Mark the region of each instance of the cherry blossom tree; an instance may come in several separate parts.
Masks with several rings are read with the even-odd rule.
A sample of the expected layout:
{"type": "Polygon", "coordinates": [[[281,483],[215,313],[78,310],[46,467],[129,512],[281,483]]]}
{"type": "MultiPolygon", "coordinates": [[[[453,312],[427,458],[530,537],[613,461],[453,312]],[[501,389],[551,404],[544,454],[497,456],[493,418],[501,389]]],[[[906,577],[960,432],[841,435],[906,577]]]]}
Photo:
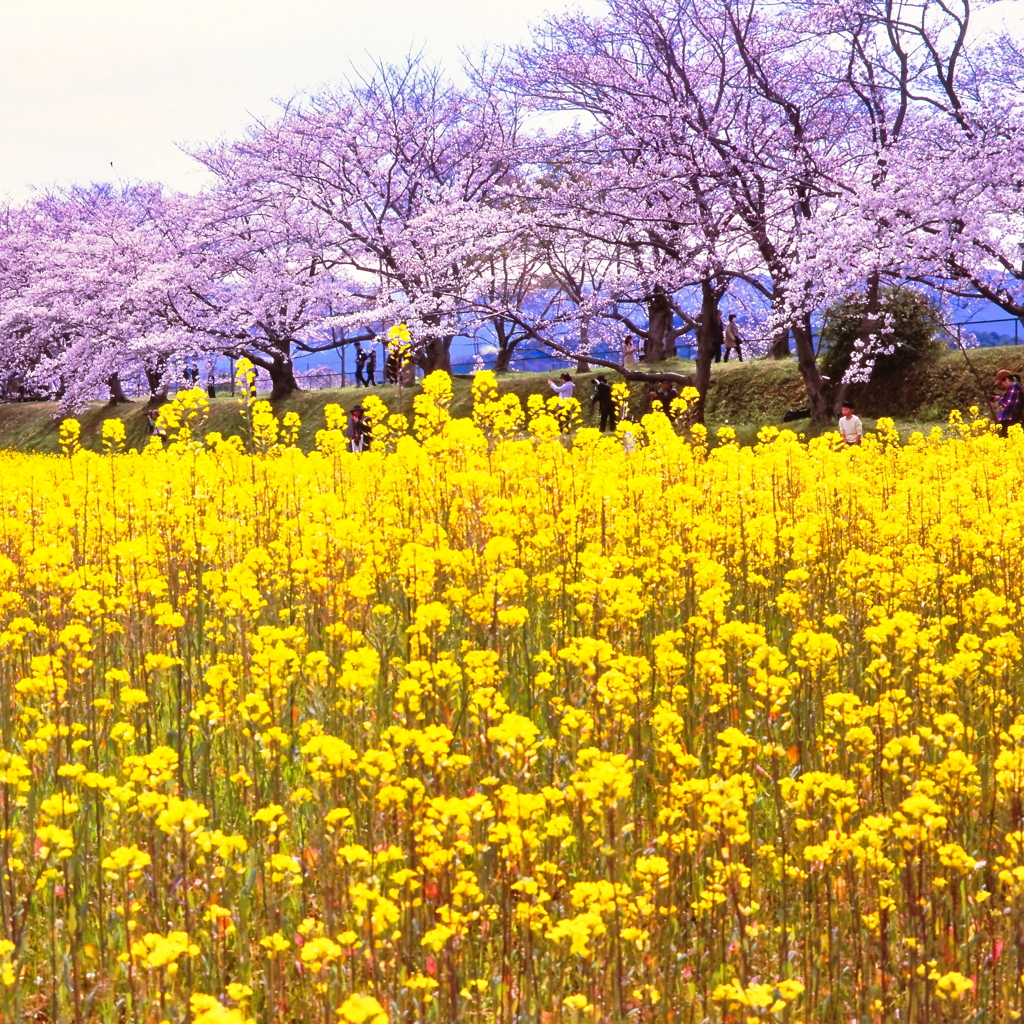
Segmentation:
{"type": "MultiPolygon", "coordinates": [[[[625,321],[643,340],[645,361],[660,362],[673,351],[679,334],[693,328],[698,338],[696,386],[703,399],[709,382],[712,354],[721,341],[719,302],[735,275],[756,281],[763,268],[756,250],[747,242],[735,204],[733,141],[743,104],[731,85],[740,64],[720,33],[694,33],[692,4],[612,1],[605,16],[563,15],[547,19],[530,47],[519,49],[511,84],[545,110],[575,113],[579,119],[577,130],[567,136],[561,152],[564,184],[548,196],[545,211],[617,250],[622,268],[633,268],[632,285],[618,290],[643,304],[646,315],[642,326],[627,315],[625,321]],[[698,309],[682,310],[677,296],[694,288],[701,298],[698,309]]],[[[611,315],[622,316],[622,301],[614,301],[611,315]]]]}
{"type": "Polygon", "coordinates": [[[153,369],[190,349],[188,335],[169,326],[160,314],[165,295],[177,286],[177,266],[155,226],[167,202],[159,187],[138,185],[122,190],[100,185],[47,194],[26,205],[9,225],[2,242],[4,290],[0,304],[0,337],[4,337],[5,370],[16,373],[30,390],[58,397],[66,408],[77,408],[106,388],[113,402],[125,401],[121,380],[153,369]]]}
{"type": "MultiPolygon", "coordinates": [[[[815,355],[811,317],[845,290],[858,286],[868,293],[861,347],[865,361],[887,345],[878,296],[882,278],[931,274],[944,253],[947,277],[970,281],[969,294],[999,294],[992,272],[1000,266],[1003,292],[1013,259],[990,240],[979,245],[973,276],[947,262],[962,247],[943,244],[957,218],[924,228],[939,244],[930,261],[921,261],[921,232],[901,210],[913,196],[927,211],[927,155],[939,130],[971,137],[977,116],[966,93],[991,71],[974,59],[981,49],[971,40],[969,4],[916,0],[898,5],[870,0],[855,5],[809,0],[781,6],[736,4],[733,0],[611,0],[603,17],[557,16],[545,21],[533,46],[520,51],[514,85],[548,109],[577,112],[588,146],[572,139],[573,162],[592,173],[569,176],[596,186],[565,204],[589,225],[618,213],[627,233],[648,231],[636,244],[703,267],[701,323],[714,325],[716,301],[730,280],[742,279],[771,305],[768,327],[780,339],[792,333],[813,416],[827,420],[843,386],[821,377],[815,355]],[[902,154],[919,153],[919,169],[902,154]]],[[[673,287],[651,288],[647,326],[667,322],[657,307],[673,287]]],[[[1004,206],[1012,210],[1015,184],[1010,184],[1004,206]]],[[[982,204],[990,216],[999,201],[982,204]]]]}
{"type": "Polygon", "coordinates": [[[632,379],[689,379],[659,367],[688,331],[697,337],[696,387],[704,400],[721,331],[721,304],[755,294],[763,305],[761,350],[780,357],[793,345],[813,417],[827,421],[851,378],[887,347],[890,330],[881,299],[885,287],[907,281],[947,296],[987,300],[1024,321],[1021,95],[1024,65],[1019,47],[997,32],[976,32],[969,0],[795,0],[779,5],[733,0],[609,0],[601,15],[553,14],[538,27],[530,45],[479,60],[459,87],[417,58],[372,70],[284,105],[275,119],[252,125],[242,138],[195,151],[215,182],[196,196],[174,195],[154,185],[84,187],[46,194],[0,212],[0,371],[6,393],[45,392],[72,408],[103,392],[118,402],[126,378],[144,375],[157,403],[183,365],[205,358],[246,356],[270,375],[275,399],[296,390],[296,358],[383,336],[395,323],[408,323],[419,367],[450,369],[452,340],[462,335],[494,343],[501,367],[526,340],[583,365],[605,365],[632,379]],[[864,297],[861,338],[846,381],[829,381],[820,373],[812,328],[819,312],[851,292],[864,297]],[[642,344],[644,367],[596,355],[597,344],[615,344],[626,330],[642,344]]]}
{"type": "Polygon", "coordinates": [[[273,401],[297,391],[294,356],[317,354],[356,340],[371,340],[376,334],[368,329],[354,334],[331,328],[339,319],[366,308],[370,300],[342,269],[328,264],[322,247],[294,227],[297,218],[282,205],[287,201],[280,195],[257,195],[222,184],[196,197],[178,197],[159,226],[176,257],[175,288],[167,293],[162,312],[168,326],[188,335],[196,348],[235,359],[245,357],[269,374],[273,401]]]}
{"type": "Polygon", "coordinates": [[[459,90],[417,58],[402,66],[377,65],[370,74],[288,105],[275,122],[252,126],[244,140],[212,148],[196,155],[220,178],[221,188],[277,210],[288,220],[290,232],[317,253],[326,271],[350,274],[367,292],[365,307],[335,319],[335,323],[350,328],[400,320],[411,326],[416,344],[415,357],[425,370],[449,369],[452,338],[466,329],[464,299],[475,291],[491,253],[514,246],[522,218],[504,202],[503,187],[515,171],[518,122],[515,109],[494,90],[459,90]]]}
{"type": "Polygon", "coordinates": [[[947,297],[986,300],[1024,323],[1024,265],[1021,260],[1021,239],[1024,234],[1024,152],[1019,92],[1008,93],[999,88],[994,74],[985,85],[991,85],[963,116],[968,127],[954,121],[934,125],[927,139],[898,147],[890,156],[888,205],[891,211],[878,235],[887,249],[885,262],[891,277],[904,276],[930,286],[947,297]]]}
{"type": "MultiPolygon", "coordinates": [[[[1007,268],[1015,262],[1006,245],[1020,227],[1009,208],[1016,185],[1011,165],[1019,151],[1019,115],[1012,114],[1013,103],[992,102],[993,93],[1005,95],[1005,60],[993,59],[993,42],[972,30],[970,0],[951,3],[921,0],[896,4],[875,0],[855,5],[809,2],[802,6],[806,37],[820,41],[819,77],[838,90],[835,101],[851,114],[847,135],[853,159],[830,173],[831,195],[816,208],[801,237],[800,287],[790,297],[804,312],[823,307],[847,292],[858,291],[866,297],[861,337],[851,373],[868,372],[875,354],[887,350],[891,328],[882,312],[881,291],[884,281],[917,280],[953,294],[1006,299],[1007,268]]],[[[831,400],[839,402],[849,379],[832,388],[831,400]]]]}

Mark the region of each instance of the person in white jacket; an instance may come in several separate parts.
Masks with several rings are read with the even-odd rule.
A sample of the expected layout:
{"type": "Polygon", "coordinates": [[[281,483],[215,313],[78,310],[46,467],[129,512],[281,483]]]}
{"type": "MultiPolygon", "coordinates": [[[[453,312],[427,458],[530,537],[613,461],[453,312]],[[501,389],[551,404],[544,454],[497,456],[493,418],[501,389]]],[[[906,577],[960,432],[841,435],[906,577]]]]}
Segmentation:
{"type": "Polygon", "coordinates": [[[557,384],[549,379],[548,384],[560,399],[564,400],[572,397],[575,386],[569,373],[563,371],[560,382],[557,384]]]}

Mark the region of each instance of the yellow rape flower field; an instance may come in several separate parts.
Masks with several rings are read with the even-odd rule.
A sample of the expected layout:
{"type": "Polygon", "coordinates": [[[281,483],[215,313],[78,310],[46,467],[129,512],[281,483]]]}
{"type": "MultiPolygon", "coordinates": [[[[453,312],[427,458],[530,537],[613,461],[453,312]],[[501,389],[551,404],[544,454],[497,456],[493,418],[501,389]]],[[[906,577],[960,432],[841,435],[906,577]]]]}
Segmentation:
{"type": "Polygon", "coordinates": [[[473,420],[450,420],[445,375],[427,378],[412,427],[369,400],[373,450],[350,454],[334,408],[312,454],[292,446],[298,427],[249,402],[246,440],[202,436],[203,399],[188,392],[163,414],[171,438],[127,454],[115,425],[104,432],[105,454],[80,450],[75,422],[63,425],[64,457],[0,454],[0,1014],[5,1021],[388,1024],[416,1022],[1001,1022],[1019,1019],[1024,996],[1024,673],[1021,663],[1024,433],[1000,440],[981,419],[901,443],[886,423],[857,450],[770,429],[749,449],[657,413],[610,436],[573,428],[573,406],[500,400],[490,375],[478,374],[473,420]]]}

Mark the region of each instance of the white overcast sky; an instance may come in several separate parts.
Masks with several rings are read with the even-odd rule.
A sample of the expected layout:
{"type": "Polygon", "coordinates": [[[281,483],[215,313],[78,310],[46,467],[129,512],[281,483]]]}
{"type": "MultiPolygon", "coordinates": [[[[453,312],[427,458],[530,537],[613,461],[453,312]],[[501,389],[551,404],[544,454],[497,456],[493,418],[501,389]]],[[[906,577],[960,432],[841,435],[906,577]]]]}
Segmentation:
{"type": "MultiPolygon", "coordinates": [[[[0,197],[24,198],[31,189],[72,182],[158,180],[188,191],[201,186],[203,172],[176,147],[236,135],[250,118],[272,113],[273,101],[339,79],[354,61],[365,63],[370,55],[396,60],[422,47],[430,57],[456,66],[460,49],[525,39],[528,25],[553,8],[601,9],[598,0],[200,0],[0,0],[0,197]]],[[[1003,0],[996,6],[1013,12],[1007,20],[1019,23],[1024,0],[1003,0]]]]}
{"type": "Polygon", "coordinates": [[[423,48],[430,57],[457,66],[459,49],[525,39],[529,23],[567,4],[555,0],[197,0],[0,0],[0,196],[23,197],[32,189],[62,183],[107,180],[161,180],[179,189],[193,190],[201,184],[201,170],[175,144],[194,144],[236,134],[249,119],[272,112],[272,101],[340,78],[354,62],[365,63],[369,55],[395,60],[423,48]]]}

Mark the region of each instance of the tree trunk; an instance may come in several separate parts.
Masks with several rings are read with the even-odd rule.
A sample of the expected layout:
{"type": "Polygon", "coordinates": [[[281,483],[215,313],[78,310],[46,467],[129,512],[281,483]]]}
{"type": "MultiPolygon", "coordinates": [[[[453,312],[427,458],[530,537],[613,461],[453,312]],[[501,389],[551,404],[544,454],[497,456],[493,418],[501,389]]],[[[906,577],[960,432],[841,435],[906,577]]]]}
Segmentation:
{"type": "Polygon", "coordinates": [[[697,343],[695,386],[699,394],[694,417],[695,422],[704,423],[706,399],[710,383],[711,365],[715,350],[716,343],[721,344],[721,329],[718,323],[718,292],[712,280],[707,278],[701,282],[701,306],[700,321],[696,329],[697,343]]]}
{"type": "Polygon", "coordinates": [[[495,318],[493,321],[497,343],[497,349],[495,365],[495,372],[503,372],[509,369],[511,358],[517,343],[506,329],[505,325],[500,318],[495,318]]]}
{"type": "Polygon", "coordinates": [[[290,396],[300,390],[294,374],[294,365],[289,357],[273,359],[268,369],[272,385],[270,397],[271,402],[279,401],[290,396]]]}
{"type": "Polygon", "coordinates": [[[861,322],[860,339],[860,357],[863,366],[866,360],[869,364],[869,374],[873,367],[874,357],[880,347],[880,332],[881,328],[880,315],[881,310],[880,291],[880,274],[876,270],[869,275],[864,314],[861,322]]]}
{"type": "Polygon", "coordinates": [[[778,333],[773,342],[769,351],[770,357],[776,360],[789,357],[791,355],[789,342],[790,338],[790,330],[787,328],[778,333]]]}
{"type": "Polygon", "coordinates": [[[118,374],[115,372],[108,377],[107,383],[110,393],[109,405],[114,406],[122,404],[127,404],[131,401],[125,394],[118,374]]]}
{"type": "MultiPolygon", "coordinates": [[[[878,352],[880,341],[879,337],[881,304],[880,299],[880,275],[874,271],[868,278],[864,312],[861,322],[860,335],[845,376],[849,379],[851,367],[856,372],[858,367],[868,366],[868,377],[873,365],[873,354],[878,352]]],[[[835,382],[831,388],[828,419],[833,419],[839,415],[843,403],[848,396],[851,380],[847,379],[840,382],[835,382]]]]}
{"type": "Polygon", "coordinates": [[[831,401],[832,385],[820,373],[814,351],[813,335],[809,313],[805,313],[791,327],[796,350],[798,365],[805,388],[812,419],[819,423],[829,422],[832,418],[832,405],[831,401]]]}
{"type": "MultiPolygon", "coordinates": [[[[776,323],[785,317],[785,310],[788,280],[783,273],[773,274],[772,313],[776,323]]],[[[773,359],[787,358],[791,355],[790,346],[790,328],[787,326],[779,329],[769,349],[769,356],[773,359]]]]}
{"type": "Polygon", "coordinates": [[[147,408],[157,408],[166,403],[168,399],[168,388],[164,376],[166,361],[162,358],[158,360],[155,368],[145,368],[146,381],[150,391],[150,397],[147,404],[147,408]]]}
{"type": "Polygon", "coordinates": [[[641,361],[649,363],[663,361],[667,358],[669,341],[672,328],[673,314],[669,298],[664,289],[657,287],[647,299],[648,313],[648,326],[641,361]]]}
{"type": "MultiPolygon", "coordinates": [[[[580,328],[580,333],[578,353],[584,353],[588,351],[589,337],[589,322],[586,317],[581,321],[580,328]]],[[[588,373],[590,369],[589,364],[582,354],[578,354],[576,362],[576,373],[588,373]]]]}
{"type": "Polygon", "coordinates": [[[430,336],[426,339],[424,347],[417,361],[426,374],[438,370],[442,370],[450,374],[451,368],[450,347],[453,340],[451,336],[430,336]]]}

